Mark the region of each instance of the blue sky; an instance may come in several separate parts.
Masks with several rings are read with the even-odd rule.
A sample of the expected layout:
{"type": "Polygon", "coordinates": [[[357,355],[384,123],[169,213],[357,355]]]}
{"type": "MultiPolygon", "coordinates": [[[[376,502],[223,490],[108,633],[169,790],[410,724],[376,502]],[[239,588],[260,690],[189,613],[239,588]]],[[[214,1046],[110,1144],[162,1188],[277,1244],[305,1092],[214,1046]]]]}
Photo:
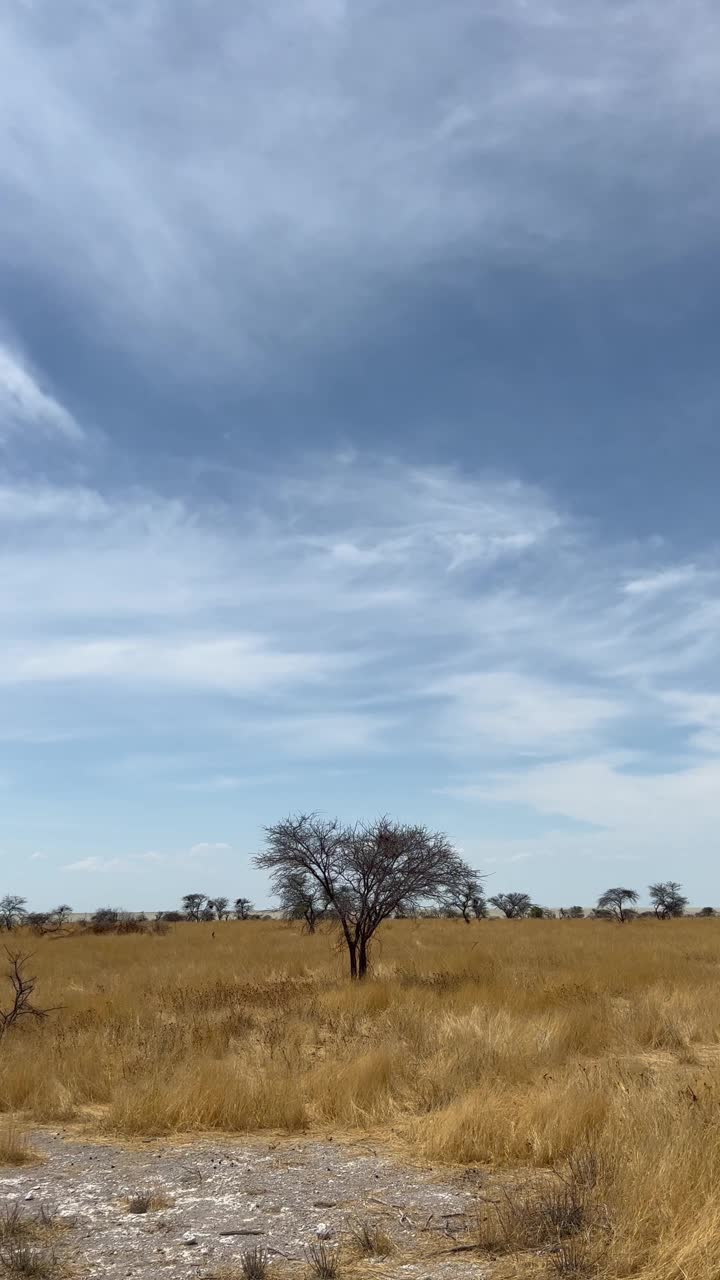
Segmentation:
{"type": "Polygon", "coordinates": [[[709,0],[444,0],[264,0],[260,3],[72,0],[58,6],[15,0],[0,10],[0,566],[3,654],[0,666],[0,891],[25,892],[35,905],[171,907],[185,890],[268,898],[249,861],[265,824],[299,808],[357,817],[386,813],[444,828],[497,890],[526,889],[544,903],[591,902],[608,884],[679,878],[695,903],[720,902],[720,562],[718,555],[720,12],[709,0]]]}

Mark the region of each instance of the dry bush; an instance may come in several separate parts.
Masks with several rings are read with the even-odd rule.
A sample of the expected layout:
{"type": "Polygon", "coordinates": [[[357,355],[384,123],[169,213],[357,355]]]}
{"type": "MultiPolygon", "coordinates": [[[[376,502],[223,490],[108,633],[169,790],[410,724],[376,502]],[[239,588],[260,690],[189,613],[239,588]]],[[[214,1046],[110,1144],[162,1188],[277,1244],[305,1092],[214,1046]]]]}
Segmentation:
{"type": "Polygon", "coordinates": [[[20,1243],[35,1239],[37,1234],[37,1224],[21,1213],[19,1205],[15,1202],[4,1207],[0,1213],[0,1247],[4,1247],[10,1244],[20,1243]]]}
{"type": "Polygon", "coordinates": [[[270,1272],[267,1252],[260,1246],[256,1246],[244,1251],[241,1257],[241,1273],[243,1280],[268,1280],[270,1272]]]}
{"type": "Polygon", "coordinates": [[[40,1159],[39,1155],[33,1150],[27,1137],[13,1121],[9,1121],[0,1127],[0,1166],[5,1165],[19,1166],[37,1163],[40,1159]]]}
{"type": "Polygon", "coordinates": [[[0,1247],[0,1275],[15,1278],[27,1278],[27,1280],[57,1280],[62,1274],[62,1269],[54,1253],[41,1246],[20,1241],[16,1241],[0,1247]]]}
{"type": "Polygon", "coordinates": [[[139,1192],[128,1198],[126,1205],[127,1212],[131,1214],[140,1215],[163,1210],[171,1206],[174,1202],[162,1192],[150,1191],[139,1192]]]}
{"type": "Polygon", "coordinates": [[[362,1257],[372,1257],[385,1258],[394,1250],[394,1244],[392,1239],[379,1223],[364,1219],[351,1224],[350,1239],[354,1251],[362,1257]]]}
{"type": "Polygon", "coordinates": [[[591,1249],[586,1238],[576,1236],[559,1242],[551,1251],[548,1258],[548,1264],[551,1274],[571,1280],[579,1280],[592,1274],[594,1269],[591,1249]]]}
{"type": "Polygon", "coordinates": [[[305,1251],[310,1274],[314,1280],[337,1280],[340,1274],[339,1258],[335,1249],[320,1241],[309,1246],[305,1251]]]}
{"type": "Polygon", "coordinates": [[[10,1246],[35,1244],[48,1241],[58,1234],[60,1229],[67,1226],[67,1221],[58,1222],[52,1213],[45,1205],[41,1205],[37,1213],[31,1216],[22,1212],[21,1207],[16,1201],[0,1210],[0,1249],[10,1246]]]}

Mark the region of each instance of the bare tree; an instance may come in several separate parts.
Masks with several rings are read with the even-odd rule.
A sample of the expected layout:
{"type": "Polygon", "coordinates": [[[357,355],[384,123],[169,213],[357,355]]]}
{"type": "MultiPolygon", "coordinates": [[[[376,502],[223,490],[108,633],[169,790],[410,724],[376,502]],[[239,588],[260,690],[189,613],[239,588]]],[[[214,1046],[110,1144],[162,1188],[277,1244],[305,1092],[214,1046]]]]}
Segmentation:
{"type": "Polygon", "coordinates": [[[204,909],[207,902],[206,894],[194,893],[183,895],[182,902],[183,913],[186,919],[196,922],[200,921],[204,909]]]}
{"type": "Polygon", "coordinates": [[[670,881],[666,882],[658,882],[649,886],[649,895],[657,918],[667,919],[681,917],[684,913],[689,900],[681,892],[682,886],[677,882],[670,881]]]}
{"type": "Polygon", "coordinates": [[[310,933],[315,933],[317,923],[324,913],[327,905],[319,885],[306,873],[289,874],[280,894],[280,902],[284,917],[289,920],[303,920],[305,929],[310,933]]]}
{"type": "Polygon", "coordinates": [[[62,929],[70,922],[70,918],[72,914],[72,907],[66,903],[62,903],[50,911],[49,916],[49,924],[57,929],[62,929]]]}
{"type": "Polygon", "coordinates": [[[568,908],[560,908],[560,919],[582,919],[586,916],[582,906],[575,905],[568,908]]]}
{"type": "Polygon", "coordinates": [[[370,943],[380,924],[401,908],[408,912],[427,900],[441,901],[449,880],[458,876],[461,861],[444,834],[429,832],[425,827],[399,824],[383,817],[371,823],[344,827],[337,819],[325,819],[316,815],[298,815],[266,828],[267,848],[253,860],[258,867],[270,872],[274,893],[281,898],[292,876],[307,875],[316,885],[336,917],[348,951],[351,978],[365,978],[368,969],[370,943]]]}
{"type": "Polygon", "coordinates": [[[238,897],[234,903],[234,913],[237,920],[244,920],[248,919],[253,908],[252,901],[244,897],[238,897]]]}
{"type": "Polygon", "coordinates": [[[6,948],[5,951],[9,962],[8,975],[12,990],[12,1004],[6,1009],[0,1009],[0,1040],[14,1026],[26,1019],[44,1020],[52,1010],[42,1010],[32,1005],[31,1000],[36,984],[36,978],[27,974],[25,968],[32,956],[18,952],[12,952],[6,948]]]}
{"type": "Polygon", "coordinates": [[[219,921],[228,919],[230,914],[229,905],[229,899],[226,897],[217,897],[213,899],[208,899],[206,906],[210,911],[214,912],[215,916],[219,921]]]}
{"type": "Polygon", "coordinates": [[[512,892],[497,894],[489,899],[490,904],[496,907],[509,919],[515,919],[524,918],[528,916],[533,905],[530,897],[527,893],[512,892]]]}
{"type": "Polygon", "coordinates": [[[0,928],[10,932],[24,922],[27,915],[25,897],[9,894],[0,899],[0,928]]]}
{"type": "Polygon", "coordinates": [[[598,899],[597,906],[598,912],[607,912],[609,916],[622,924],[632,916],[632,907],[638,900],[638,893],[634,890],[622,887],[613,887],[604,892],[598,899]]]}
{"type": "Polygon", "coordinates": [[[482,919],[488,914],[482,886],[483,877],[479,871],[461,866],[455,879],[450,878],[443,892],[442,900],[443,906],[450,913],[460,915],[468,925],[473,918],[482,919]]]}

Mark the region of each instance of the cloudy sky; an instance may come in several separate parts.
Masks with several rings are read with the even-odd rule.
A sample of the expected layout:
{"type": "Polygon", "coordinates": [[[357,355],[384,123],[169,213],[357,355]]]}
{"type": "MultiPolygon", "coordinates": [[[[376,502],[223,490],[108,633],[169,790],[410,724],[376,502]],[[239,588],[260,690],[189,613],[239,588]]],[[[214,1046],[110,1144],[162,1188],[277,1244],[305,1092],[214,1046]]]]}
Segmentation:
{"type": "Polygon", "coordinates": [[[679,878],[695,904],[720,901],[720,619],[718,378],[720,142],[720,9],[708,0],[270,0],[67,0],[63,5],[7,0],[0,7],[0,706],[1,891],[25,892],[34,905],[170,907],[189,889],[268,901],[264,883],[248,864],[265,824],[299,808],[364,817],[384,812],[444,828],[497,890],[526,889],[543,903],[590,902],[609,884],[679,878]]]}

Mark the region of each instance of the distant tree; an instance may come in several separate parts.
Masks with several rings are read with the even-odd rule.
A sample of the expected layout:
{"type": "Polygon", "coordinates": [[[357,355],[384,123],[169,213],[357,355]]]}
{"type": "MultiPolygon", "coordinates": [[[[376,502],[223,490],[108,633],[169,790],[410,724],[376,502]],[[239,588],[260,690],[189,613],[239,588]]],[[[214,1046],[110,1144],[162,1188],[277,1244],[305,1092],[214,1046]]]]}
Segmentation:
{"type": "Polygon", "coordinates": [[[0,929],[10,931],[24,923],[27,915],[25,897],[7,894],[0,901],[0,929]]]}
{"type": "Polygon", "coordinates": [[[548,914],[542,907],[537,904],[532,904],[529,909],[528,913],[528,917],[532,919],[540,919],[549,918],[548,914]]]}
{"type": "Polygon", "coordinates": [[[99,933],[108,932],[117,926],[121,913],[116,909],[108,907],[97,908],[91,917],[90,924],[93,932],[99,933]]]}
{"type": "Polygon", "coordinates": [[[201,909],[199,918],[201,922],[211,922],[215,920],[215,913],[214,908],[212,908],[207,901],[206,904],[201,909]]]}
{"type": "Polygon", "coordinates": [[[667,882],[658,882],[649,886],[649,895],[656,917],[664,919],[675,918],[682,916],[688,903],[688,899],[681,892],[682,886],[677,882],[669,881],[667,882]]]}
{"type": "Polygon", "coordinates": [[[290,874],[280,892],[280,904],[285,920],[304,920],[304,926],[310,934],[315,932],[317,923],[324,913],[327,905],[318,884],[309,875],[298,872],[297,874],[290,874]]]}
{"type": "Polygon", "coordinates": [[[480,919],[487,917],[487,909],[482,886],[482,876],[480,872],[461,865],[456,875],[448,877],[448,882],[442,894],[442,904],[446,911],[454,915],[460,915],[468,925],[473,918],[480,919]]]}
{"type": "Polygon", "coordinates": [[[177,910],[169,910],[171,911],[161,912],[158,914],[157,919],[168,924],[175,923],[179,923],[187,917],[177,910]]]}
{"type": "Polygon", "coordinates": [[[25,923],[31,928],[33,932],[41,935],[47,932],[51,923],[50,913],[44,912],[29,912],[25,919],[25,923]]]}
{"type": "Polygon", "coordinates": [[[244,897],[238,897],[234,903],[234,912],[236,920],[244,920],[248,919],[253,908],[252,901],[244,897]]]}
{"type": "Polygon", "coordinates": [[[51,922],[58,928],[63,928],[70,920],[72,913],[72,908],[69,904],[63,903],[51,910],[49,914],[51,922]]]}
{"type": "Polygon", "coordinates": [[[146,930],[147,919],[144,913],[137,913],[122,911],[118,913],[116,927],[116,931],[120,934],[140,933],[146,930]]]}
{"type": "Polygon", "coordinates": [[[634,890],[622,887],[613,887],[604,892],[598,899],[597,906],[598,911],[607,911],[610,917],[621,923],[633,917],[632,905],[638,901],[638,893],[634,890]]]}
{"type": "Polygon", "coordinates": [[[576,905],[568,908],[560,908],[560,919],[581,919],[585,917],[584,909],[580,906],[576,905]]]}
{"type": "Polygon", "coordinates": [[[203,911],[207,902],[207,898],[205,894],[197,893],[192,893],[183,896],[182,901],[183,912],[186,919],[197,922],[201,920],[203,911]]]}
{"type": "Polygon", "coordinates": [[[697,912],[698,916],[706,918],[713,917],[717,914],[713,907],[704,907],[697,912]]]}
{"type": "Polygon", "coordinates": [[[229,905],[229,899],[226,897],[218,897],[213,899],[208,899],[206,906],[208,910],[214,913],[215,917],[219,920],[224,920],[228,919],[230,914],[229,905]]]}
{"type": "Polygon", "coordinates": [[[524,918],[528,916],[533,905],[530,897],[527,893],[512,892],[497,894],[489,899],[490,904],[496,907],[509,919],[524,918]]]}
{"type": "Polygon", "coordinates": [[[380,924],[401,908],[407,913],[414,912],[427,900],[441,901],[449,881],[461,873],[461,861],[443,833],[432,833],[424,827],[394,823],[385,816],[371,823],[345,826],[336,819],[325,819],[315,815],[298,815],[266,828],[266,850],[255,857],[256,866],[271,873],[274,893],[281,898],[291,877],[301,874],[311,878],[336,916],[348,951],[351,978],[363,979],[368,972],[370,944],[380,924]]]}

